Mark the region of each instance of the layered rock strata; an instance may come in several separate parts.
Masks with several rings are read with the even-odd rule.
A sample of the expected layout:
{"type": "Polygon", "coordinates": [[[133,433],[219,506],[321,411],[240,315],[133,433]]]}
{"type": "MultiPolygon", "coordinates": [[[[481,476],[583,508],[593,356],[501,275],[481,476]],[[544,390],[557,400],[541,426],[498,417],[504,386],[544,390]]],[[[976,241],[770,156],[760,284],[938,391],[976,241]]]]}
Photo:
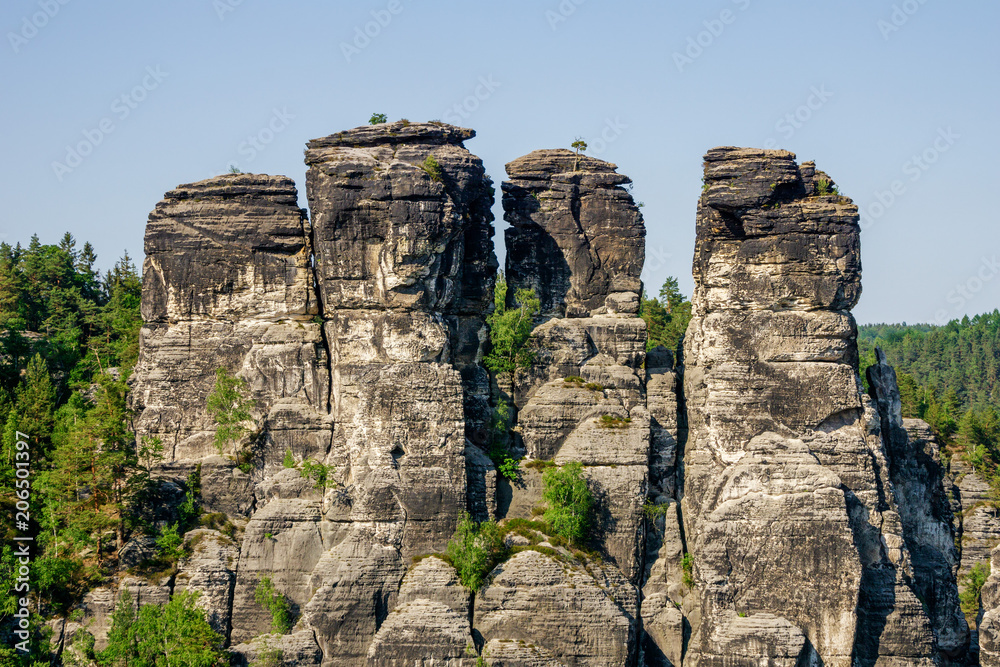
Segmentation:
{"type": "Polygon", "coordinates": [[[778,664],[870,665],[879,664],[933,665],[936,646],[931,624],[912,588],[913,572],[875,406],[862,392],[857,372],[856,326],[849,312],[860,296],[859,214],[852,201],[837,194],[833,181],[809,163],[799,166],[790,152],[718,147],[705,156],[705,191],[699,203],[694,268],[693,316],[685,341],[684,391],[689,429],[685,447],[682,508],[690,584],[681,608],[691,607],[688,658],[695,664],[727,664],[728,656],[750,653],[778,664]]]}
{"type": "Polygon", "coordinates": [[[510,180],[503,183],[504,219],[512,225],[505,232],[507,252],[506,276],[513,287],[534,289],[541,302],[542,313],[547,316],[568,317],[585,317],[608,306],[632,313],[637,311],[641,272],[645,251],[645,230],[639,210],[624,186],[632,183],[629,178],[616,172],[616,165],[564,149],[535,151],[505,165],[510,180]]]}
{"type": "MultiPolygon", "coordinates": [[[[270,631],[271,617],[255,600],[256,586],[266,576],[289,602],[297,624],[284,649],[306,659],[318,650],[325,664],[365,664],[377,633],[394,609],[410,556],[443,550],[466,503],[467,437],[480,437],[489,413],[489,377],[477,363],[485,336],[484,317],[497,265],[492,248],[492,187],[480,161],[462,146],[475,133],[447,125],[398,122],[343,132],[310,142],[306,155],[312,223],[298,206],[295,186],[288,178],[245,174],[220,177],[171,190],[150,216],[146,239],[141,350],[133,394],[139,435],[161,438],[168,458],[160,474],[180,481],[200,465],[202,510],[227,514],[242,530],[238,549],[207,535],[177,578],[177,586],[198,590],[213,609],[209,619],[251,658],[259,648],[251,640],[270,631]],[[204,408],[219,367],[246,381],[255,425],[250,434],[220,453],[213,443],[215,424],[204,408]],[[303,475],[305,461],[328,469],[325,485],[303,475]]],[[[492,466],[479,466],[484,485],[492,466]]]]}

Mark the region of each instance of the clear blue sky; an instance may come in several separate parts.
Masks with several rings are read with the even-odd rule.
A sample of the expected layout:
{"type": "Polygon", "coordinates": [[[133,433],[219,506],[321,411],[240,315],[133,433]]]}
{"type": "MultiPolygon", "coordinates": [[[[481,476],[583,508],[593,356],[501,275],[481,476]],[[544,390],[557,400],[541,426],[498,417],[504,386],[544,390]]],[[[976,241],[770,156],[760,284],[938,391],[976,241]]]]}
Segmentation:
{"type": "Polygon", "coordinates": [[[66,231],[93,243],[105,268],[125,251],[140,259],[145,218],[167,189],[219,173],[235,162],[245,171],[287,174],[304,190],[304,142],[364,123],[375,110],[394,118],[458,120],[480,135],[466,144],[499,183],[505,162],[538,148],[565,147],[577,136],[612,139],[596,154],[632,177],[649,228],[645,282],[653,293],[667,275],[679,275],[684,292],[690,293],[695,210],[705,150],[720,145],[779,146],[816,161],[868,213],[863,237],[864,295],[855,312],[859,321],[930,321],[989,311],[1000,305],[1000,232],[993,195],[1000,84],[1000,4],[991,1],[881,0],[806,3],[801,0],[624,1],[580,0],[281,2],[274,0],[175,0],[168,2],[57,0],[6,0],[0,8],[0,71],[3,87],[0,233],[8,243],[25,243],[33,232],[52,244],[66,231]],[[81,144],[88,155],[67,159],[67,147],[81,144]],[[894,202],[878,208],[895,181],[894,202]],[[366,28],[375,37],[355,40],[366,28]]]}

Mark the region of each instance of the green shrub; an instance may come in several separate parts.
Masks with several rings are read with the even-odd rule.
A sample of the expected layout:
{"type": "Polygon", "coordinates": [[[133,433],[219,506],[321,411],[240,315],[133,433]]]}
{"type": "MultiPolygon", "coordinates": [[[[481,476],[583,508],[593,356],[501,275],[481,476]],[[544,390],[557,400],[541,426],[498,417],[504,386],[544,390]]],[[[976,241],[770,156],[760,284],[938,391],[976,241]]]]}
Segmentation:
{"type": "Polygon", "coordinates": [[[166,605],[145,605],[135,611],[130,594],[126,589],[111,615],[112,624],[107,636],[107,647],[99,654],[98,663],[107,666],[127,665],[152,667],[182,665],[189,667],[217,667],[228,663],[228,657],[223,648],[224,638],[213,631],[205,618],[204,611],[195,605],[199,594],[187,591],[176,593],[166,605]]]}
{"type": "Polygon", "coordinates": [[[217,427],[214,439],[215,446],[221,455],[229,442],[237,442],[251,430],[246,423],[252,422],[251,409],[254,403],[246,397],[248,386],[245,380],[232,376],[228,370],[220,367],[216,371],[216,379],[214,387],[207,399],[206,408],[209,415],[213,417],[217,427]]]}
{"type": "Polygon", "coordinates": [[[962,577],[960,583],[964,587],[960,592],[960,605],[963,612],[967,617],[975,617],[979,612],[981,590],[990,573],[990,561],[983,561],[973,565],[970,571],[962,577]]]}
{"type": "Polygon", "coordinates": [[[183,549],[183,537],[178,531],[178,524],[169,524],[163,528],[160,535],[156,540],[158,557],[167,561],[173,561],[183,557],[185,553],[183,549]]]}
{"type": "Polygon", "coordinates": [[[286,634],[292,629],[294,622],[290,606],[285,596],[276,590],[271,579],[265,575],[259,581],[255,590],[255,601],[271,614],[272,622],[272,632],[279,634],[286,634]]]}
{"type": "Polygon", "coordinates": [[[623,418],[616,415],[610,415],[606,414],[599,417],[598,425],[603,428],[625,428],[632,420],[628,417],[623,418]]]}
{"type": "Polygon", "coordinates": [[[511,451],[510,424],[512,417],[512,411],[510,405],[504,399],[500,399],[498,405],[493,411],[490,424],[490,442],[488,454],[498,472],[506,479],[512,482],[517,481],[519,474],[520,458],[512,458],[511,451]]]}
{"type": "Polygon", "coordinates": [[[515,459],[507,456],[497,467],[498,472],[506,479],[512,482],[518,480],[519,473],[520,459],[515,459]]]}
{"type": "Polygon", "coordinates": [[[603,391],[605,388],[602,384],[590,382],[585,384],[583,388],[593,391],[603,391]]]}
{"type": "Polygon", "coordinates": [[[693,568],[694,560],[692,554],[686,552],[681,559],[682,575],[683,584],[689,588],[693,588],[695,584],[693,573],[693,568]]]}
{"type": "Polygon", "coordinates": [[[368,121],[370,126],[371,125],[383,124],[387,122],[387,115],[383,113],[373,113],[368,121]]]}
{"type": "Polygon", "coordinates": [[[578,137],[571,143],[571,147],[576,150],[576,153],[579,154],[587,150],[588,146],[587,142],[582,139],[583,138],[578,137]]]}
{"type": "Polygon", "coordinates": [[[579,462],[572,462],[563,466],[547,470],[543,475],[543,500],[548,504],[543,518],[551,527],[554,533],[577,545],[583,544],[586,540],[591,526],[595,500],[582,473],[583,467],[579,462]]]}
{"type": "Polygon", "coordinates": [[[463,586],[472,591],[478,590],[484,584],[489,573],[504,556],[505,552],[501,530],[493,520],[477,523],[466,512],[462,512],[454,534],[447,547],[447,555],[456,570],[463,586]]]}
{"type": "Polygon", "coordinates": [[[431,179],[437,182],[443,182],[443,173],[440,165],[433,155],[429,154],[419,166],[429,175],[431,179]]]}
{"type": "Polygon", "coordinates": [[[506,303],[508,284],[501,273],[494,288],[494,311],[487,316],[490,333],[491,351],[484,357],[483,364],[494,373],[513,373],[516,369],[530,367],[534,360],[534,354],[525,347],[534,326],[534,319],[540,311],[540,302],[533,290],[519,289],[515,294],[515,306],[508,309],[506,303]]]}
{"type": "Polygon", "coordinates": [[[337,484],[331,479],[332,474],[335,470],[335,466],[328,466],[322,463],[307,459],[302,462],[302,467],[300,471],[301,477],[314,480],[314,488],[319,489],[324,491],[328,488],[336,488],[337,484]]]}
{"type": "Polygon", "coordinates": [[[839,190],[837,186],[832,184],[828,179],[821,179],[816,183],[817,194],[821,196],[834,195],[839,195],[839,190]]]}
{"type": "Polygon", "coordinates": [[[285,455],[284,454],[283,465],[284,468],[288,469],[296,467],[296,463],[294,459],[293,455],[290,449],[287,449],[285,455]]]}
{"type": "Polygon", "coordinates": [[[564,378],[564,382],[569,383],[573,383],[582,384],[586,381],[583,377],[579,376],[568,376],[564,378]]]}

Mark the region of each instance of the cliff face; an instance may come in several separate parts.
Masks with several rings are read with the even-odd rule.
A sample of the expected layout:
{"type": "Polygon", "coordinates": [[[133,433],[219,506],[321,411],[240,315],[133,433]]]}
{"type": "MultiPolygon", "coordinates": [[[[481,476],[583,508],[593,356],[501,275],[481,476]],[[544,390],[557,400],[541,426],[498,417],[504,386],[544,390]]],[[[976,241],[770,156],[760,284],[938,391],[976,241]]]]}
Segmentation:
{"type": "Polygon", "coordinates": [[[683,527],[693,564],[692,612],[689,654],[700,663],[719,664],[728,656],[766,653],[778,664],[933,664],[935,645],[931,624],[912,588],[913,573],[876,408],[862,392],[857,375],[856,325],[849,312],[860,294],[858,208],[832,190],[833,182],[809,163],[798,166],[789,152],[720,148],[705,155],[705,191],[699,203],[692,320],[685,341],[684,390],[690,431],[684,454],[683,527]]]}
{"type": "MultiPolygon", "coordinates": [[[[167,457],[159,473],[169,491],[200,468],[202,506],[212,519],[185,536],[191,552],[173,576],[150,582],[132,578],[90,594],[86,611],[98,636],[125,585],[143,601],[159,603],[178,590],[198,590],[209,619],[247,665],[279,647],[287,665],[475,665],[480,657],[495,666],[915,665],[962,664],[970,635],[957,603],[956,576],[965,563],[956,493],[932,436],[917,423],[901,420],[894,372],[883,360],[869,371],[871,397],[861,389],[852,308],[860,293],[858,210],[821,171],[786,152],[719,147],[705,157],[705,190],[699,203],[692,320],[681,359],[662,347],[647,351],[645,323],[638,315],[645,224],[614,164],[561,150],[537,151],[509,163],[503,188],[509,284],[536,289],[543,309],[528,344],[534,361],[511,375],[490,376],[481,364],[497,263],[492,250],[492,183],[479,159],[464,149],[471,129],[403,121],[345,131],[309,142],[307,188],[311,220],[298,208],[295,185],[284,176],[228,175],[171,190],[150,216],[146,237],[141,352],[132,390],[138,436],[162,439],[167,457]],[[516,550],[474,595],[461,586],[454,567],[440,557],[463,509],[479,520],[532,519],[541,499],[544,468],[579,461],[598,502],[590,554],[563,548],[542,534],[507,536],[516,550]],[[256,430],[219,452],[213,443],[216,425],[204,408],[219,367],[246,381],[256,430]],[[502,399],[514,408],[514,453],[525,455],[517,481],[501,479],[487,455],[492,412],[502,399]],[[288,634],[268,636],[272,620],[254,597],[265,576],[289,600],[296,624],[288,634]],[[306,462],[329,469],[327,485],[303,475],[306,462]]],[[[121,552],[137,562],[152,546],[137,538],[121,552]]]]}

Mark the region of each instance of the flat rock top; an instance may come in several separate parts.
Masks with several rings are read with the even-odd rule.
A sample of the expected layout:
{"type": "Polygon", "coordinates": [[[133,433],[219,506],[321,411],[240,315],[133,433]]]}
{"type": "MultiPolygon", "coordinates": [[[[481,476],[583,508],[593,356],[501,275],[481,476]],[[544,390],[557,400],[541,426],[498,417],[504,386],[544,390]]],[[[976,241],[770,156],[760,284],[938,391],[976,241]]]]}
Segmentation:
{"type": "Polygon", "coordinates": [[[355,147],[414,143],[438,145],[450,144],[460,145],[465,141],[476,136],[476,131],[439,122],[413,123],[403,120],[389,123],[361,126],[309,141],[307,145],[309,150],[334,147],[355,147]]]}
{"type": "Polygon", "coordinates": [[[709,149],[703,159],[707,162],[713,162],[744,159],[785,159],[796,160],[796,155],[790,151],[778,149],[762,149],[746,147],[722,146],[709,149]]]}
{"type": "Polygon", "coordinates": [[[578,171],[598,173],[614,173],[617,168],[616,164],[605,161],[566,149],[544,149],[531,152],[506,164],[505,168],[510,178],[541,178],[550,177],[555,174],[578,171]]]}
{"type": "Polygon", "coordinates": [[[297,200],[297,192],[295,183],[291,178],[281,175],[255,174],[239,173],[241,174],[226,174],[192,183],[182,184],[166,193],[162,202],[209,198],[228,199],[250,196],[255,197],[264,196],[279,199],[291,196],[293,202],[297,200]]]}

